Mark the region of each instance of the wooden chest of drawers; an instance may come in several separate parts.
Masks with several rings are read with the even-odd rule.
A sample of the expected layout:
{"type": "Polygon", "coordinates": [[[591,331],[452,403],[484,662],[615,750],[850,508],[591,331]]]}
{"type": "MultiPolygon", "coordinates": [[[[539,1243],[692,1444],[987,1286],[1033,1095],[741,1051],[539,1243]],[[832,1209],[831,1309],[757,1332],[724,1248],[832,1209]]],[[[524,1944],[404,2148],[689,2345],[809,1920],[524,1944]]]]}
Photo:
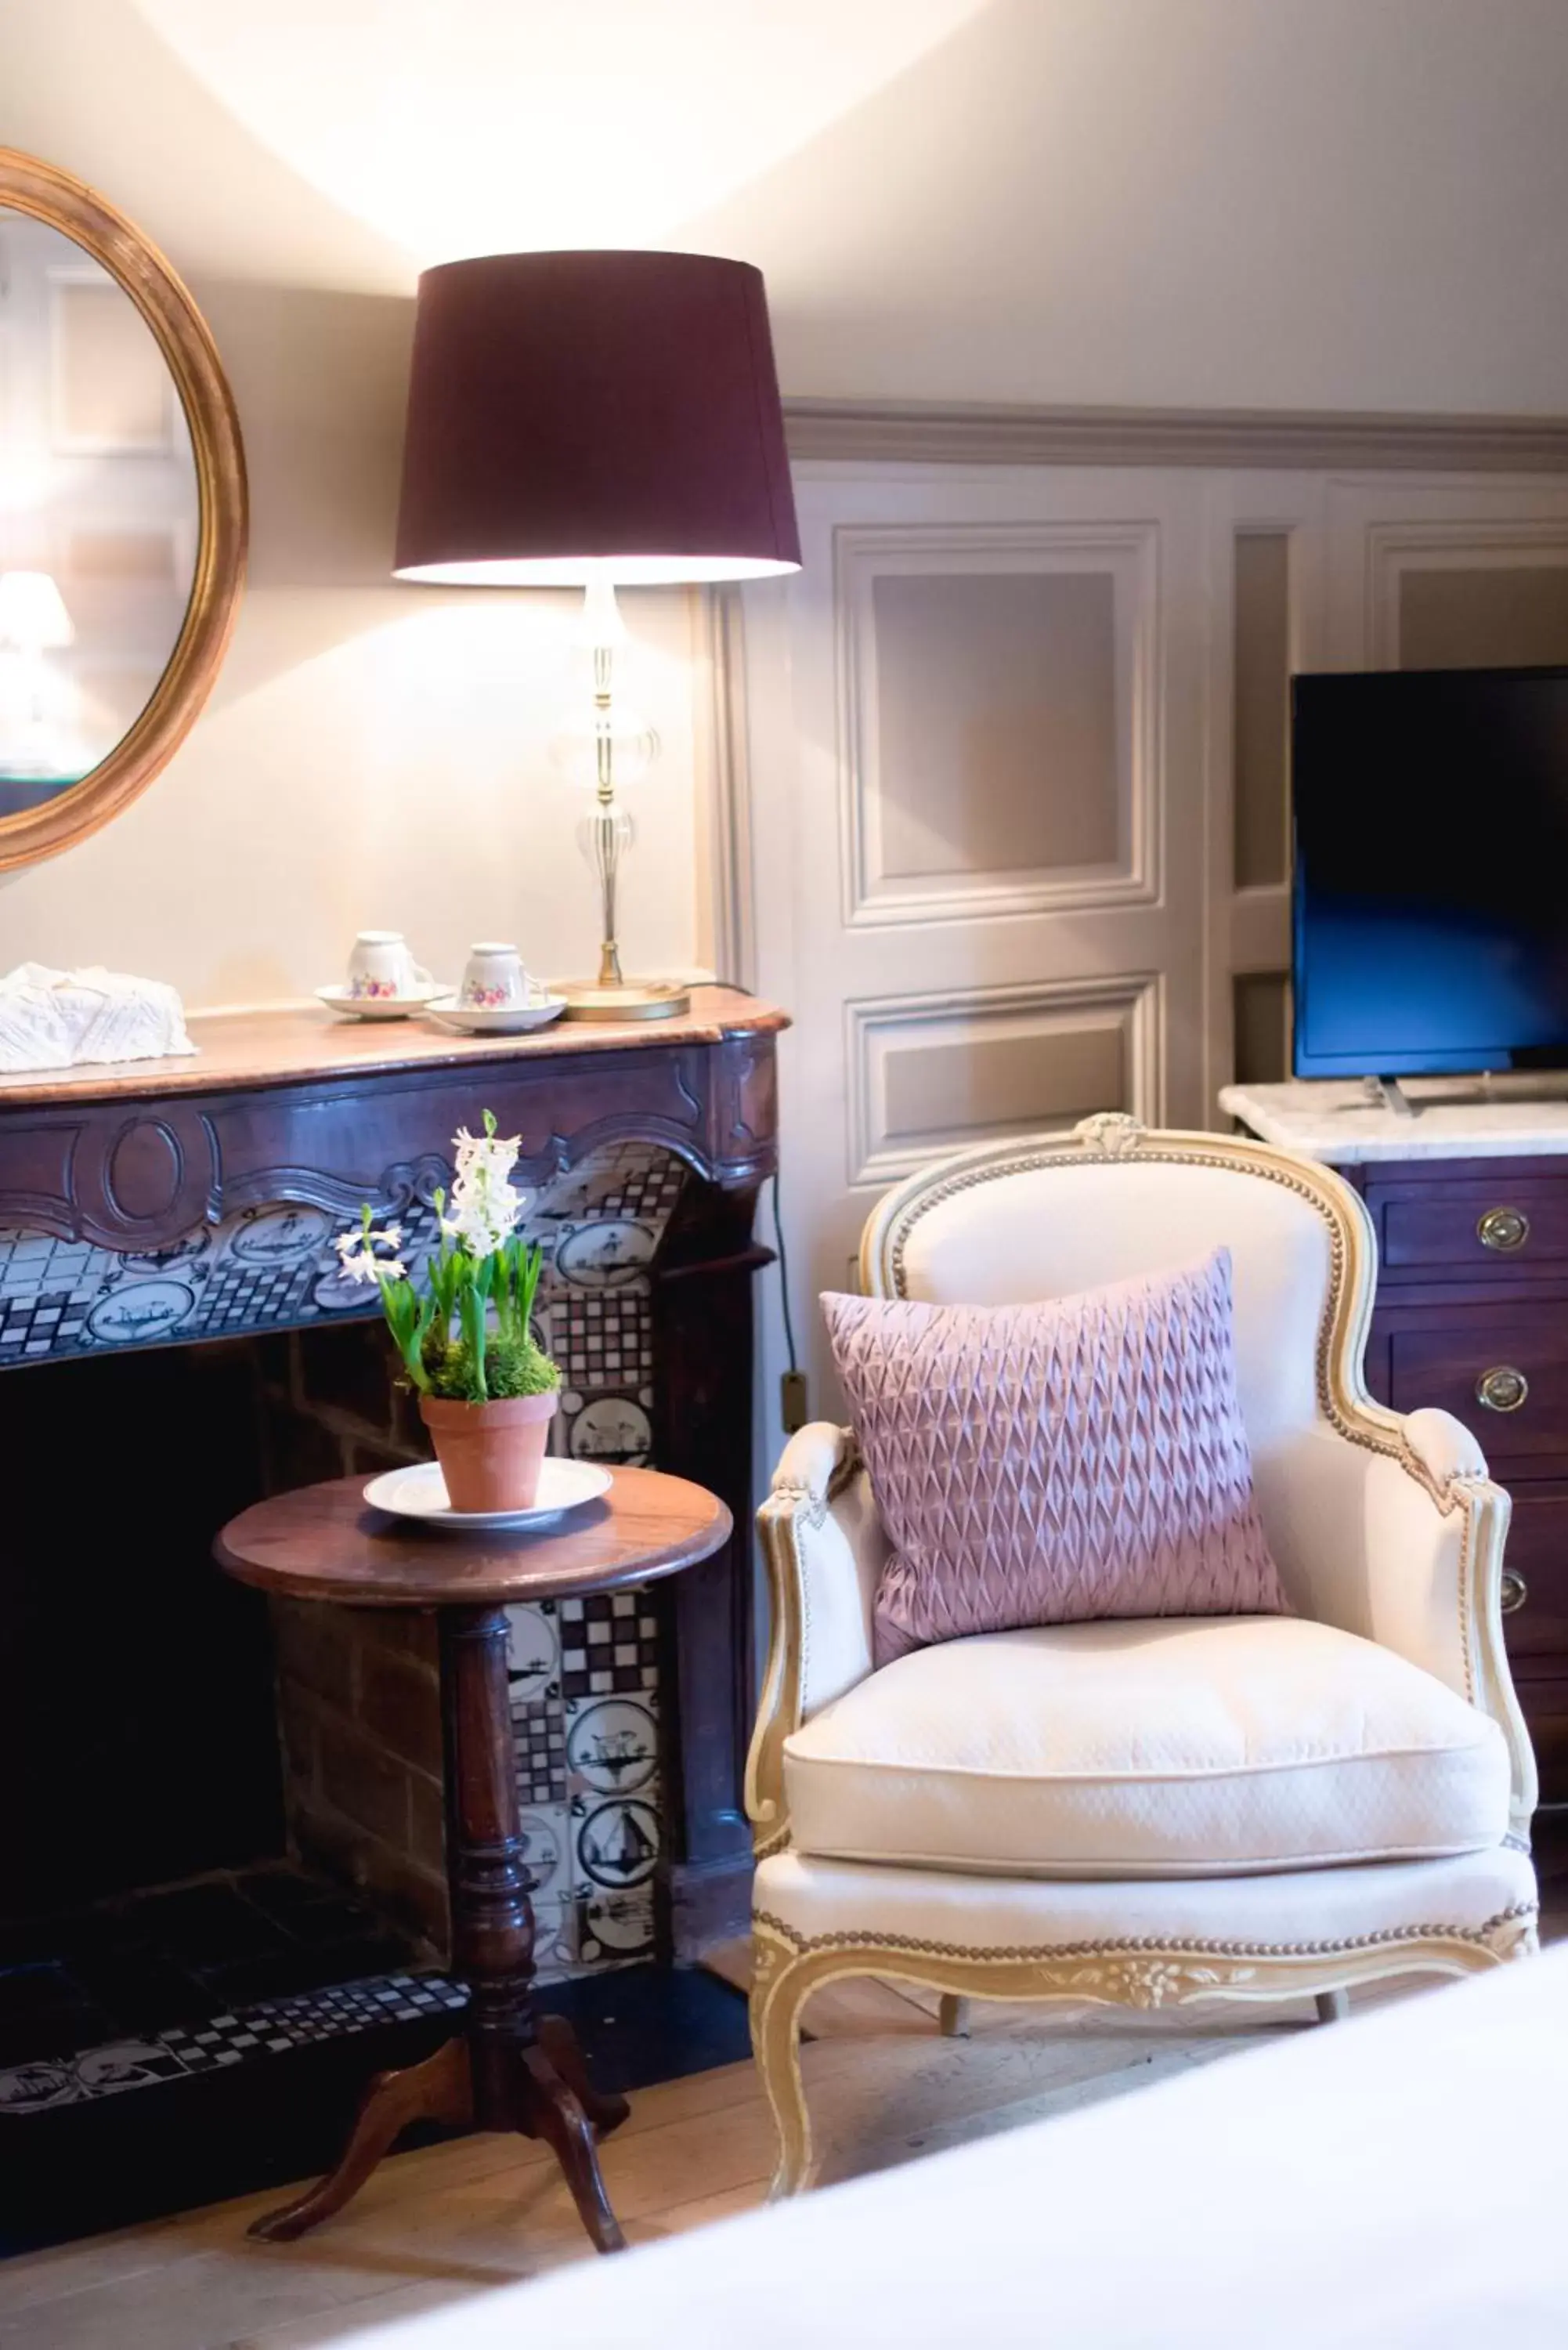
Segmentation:
{"type": "Polygon", "coordinates": [[[1439,1405],[1476,1432],[1494,1477],[1512,1493],[1514,1508],[1506,1559],[1505,1629],[1517,1687],[1537,1750],[1543,1802],[1568,1802],[1568,1157],[1379,1159],[1339,1170],[1362,1191],[1377,1230],[1380,1272],[1366,1359],[1367,1381],[1374,1395],[1399,1411],[1439,1405]]]}

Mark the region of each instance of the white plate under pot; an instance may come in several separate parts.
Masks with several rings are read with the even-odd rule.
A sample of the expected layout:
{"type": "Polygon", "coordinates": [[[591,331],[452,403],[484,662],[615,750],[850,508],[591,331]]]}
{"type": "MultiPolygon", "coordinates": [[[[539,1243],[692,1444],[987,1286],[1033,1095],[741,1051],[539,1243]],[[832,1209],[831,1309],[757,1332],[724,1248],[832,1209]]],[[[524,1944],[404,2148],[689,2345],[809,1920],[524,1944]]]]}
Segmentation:
{"type": "Polygon", "coordinates": [[[547,1456],[543,1464],[535,1504],[526,1510],[475,1513],[459,1513],[452,1509],[439,1462],[427,1462],[390,1471],[369,1480],[363,1492],[367,1503],[390,1514],[457,1532],[542,1528],[606,1492],[613,1482],[609,1471],[593,1462],[547,1456]]]}
{"type": "Polygon", "coordinates": [[[521,1034],[541,1027],[558,1018],[566,1007],[566,997],[552,994],[524,1003],[482,1006],[461,1003],[455,994],[448,993],[429,1005],[430,1015],[445,1026],[473,1035],[521,1034]]]}

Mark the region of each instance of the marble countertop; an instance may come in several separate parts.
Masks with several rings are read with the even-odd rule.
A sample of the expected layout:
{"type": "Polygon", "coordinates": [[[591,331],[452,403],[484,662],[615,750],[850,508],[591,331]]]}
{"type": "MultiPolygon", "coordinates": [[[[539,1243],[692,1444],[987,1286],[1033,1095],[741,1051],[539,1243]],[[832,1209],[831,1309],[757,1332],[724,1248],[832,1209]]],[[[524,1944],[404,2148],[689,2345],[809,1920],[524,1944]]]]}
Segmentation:
{"type": "Polygon", "coordinates": [[[1442,1158],[1568,1156],[1568,1074],[1560,1079],[1525,1076],[1408,1078],[1401,1086],[1413,1115],[1370,1100],[1360,1080],[1300,1080],[1270,1085],[1225,1087],[1219,1095],[1220,1107],[1262,1139],[1329,1164],[1344,1166],[1379,1160],[1442,1158]],[[1561,1083],[1561,1096],[1545,1099],[1549,1087],[1561,1083]]]}

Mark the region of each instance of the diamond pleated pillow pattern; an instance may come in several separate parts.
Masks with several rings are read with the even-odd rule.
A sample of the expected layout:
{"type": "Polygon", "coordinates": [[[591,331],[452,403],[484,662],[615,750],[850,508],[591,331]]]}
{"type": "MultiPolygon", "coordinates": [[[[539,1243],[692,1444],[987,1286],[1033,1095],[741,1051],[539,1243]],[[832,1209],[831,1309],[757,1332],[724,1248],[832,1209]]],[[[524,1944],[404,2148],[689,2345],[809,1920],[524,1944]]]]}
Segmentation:
{"type": "Polygon", "coordinates": [[[876,1596],[875,1654],[879,1665],[921,1646],[967,1635],[1091,1618],[1289,1613],[1258,1514],[1236,1385],[1230,1252],[1220,1249],[1200,1264],[1046,1302],[996,1307],[944,1305],[828,1294],[822,1298],[836,1359],[890,1549],[876,1596]]]}

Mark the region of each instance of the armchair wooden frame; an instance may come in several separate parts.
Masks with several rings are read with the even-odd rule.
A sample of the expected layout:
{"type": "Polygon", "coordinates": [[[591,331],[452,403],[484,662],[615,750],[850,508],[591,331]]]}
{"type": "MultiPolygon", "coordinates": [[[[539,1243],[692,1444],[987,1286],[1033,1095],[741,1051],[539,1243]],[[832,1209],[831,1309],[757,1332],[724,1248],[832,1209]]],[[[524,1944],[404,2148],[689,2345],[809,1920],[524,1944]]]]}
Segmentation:
{"type": "MultiPolygon", "coordinates": [[[[772,1594],[772,1642],[748,1768],[747,1802],[760,1871],[753,1920],[753,2049],[781,2139],[774,2195],[794,2192],[809,2177],[812,2140],[799,2064],[800,2014],[812,1993],[831,1981],[865,1973],[909,1982],[942,1995],[944,2028],[950,2028],[956,2002],[971,1999],[1166,2008],[1218,1999],[1250,2004],[1313,1997],[1324,2015],[1340,2012],[1347,1989],[1414,1970],[1459,1975],[1531,1953],[1536,1946],[1534,1902],[1515,1901],[1486,1919],[1423,1922],[1320,1941],[1183,1940],[1142,1936],[1044,1945],[963,1946],[843,1923],[818,1934],[769,1910],[768,1866],[792,1850],[784,1779],[784,1742],[805,1719],[813,1638],[812,1545],[851,1508],[863,1474],[850,1431],[819,1424],[794,1439],[757,1520],[772,1594]]],[[[1533,1759],[1506,1661],[1500,1599],[1509,1498],[1451,1439],[1464,1433],[1438,1413],[1402,1419],[1367,1396],[1361,1366],[1376,1265],[1373,1230],[1361,1199],[1332,1170],[1248,1139],[1146,1128],[1129,1118],[1088,1119],[1075,1136],[973,1150],[908,1180],[877,1205],[864,1228],[860,1285],[869,1295],[906,1295],[904,1250],[919,1220],[959,1190],[1026,1171],[1124,1158],[1234,1171],[1288,1187],[1311,1205],[1328,1229],[1330,1275],[1315,1347],[1320,1417],[1346,1442],[1390,1459],[1425,1492],[1437,1513],[1462,1525],[1457,1630],[1465,1697],[1501,1725],[1511,1758],[1511,1843],[1524,1850],[1537,1789],[1533,1759]]]]}

